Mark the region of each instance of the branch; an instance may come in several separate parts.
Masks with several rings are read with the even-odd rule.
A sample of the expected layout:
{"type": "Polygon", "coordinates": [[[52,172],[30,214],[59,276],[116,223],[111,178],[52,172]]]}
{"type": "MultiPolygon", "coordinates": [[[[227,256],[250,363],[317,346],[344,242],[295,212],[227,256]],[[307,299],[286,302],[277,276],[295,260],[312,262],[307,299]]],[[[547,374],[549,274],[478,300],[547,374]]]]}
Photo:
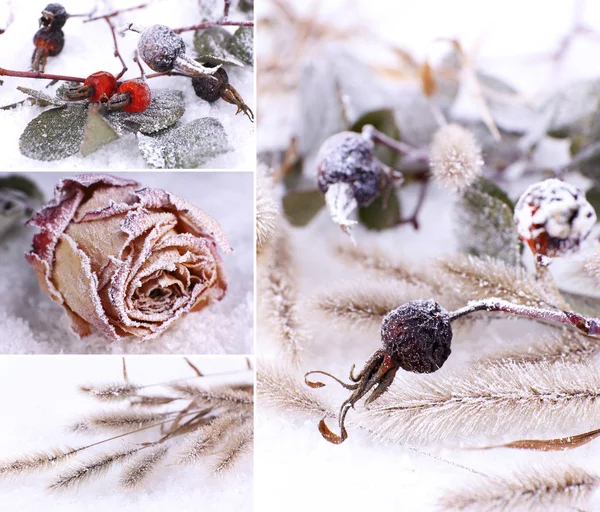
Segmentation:
{"type": "Polygon", "coordinates": [[[147,7],[149,3],[145,3],[139,5],[124,9],[114,11],[110,13],[93,17],[86,20],[82,23],[86,23],[102,19],[106,19],[114,17],[122,13],[140,9],[147,7]]]}
{"type": "Polygon", "coordinates": [[[36,72],[18,71],[10,70],[0,67],[0,76],[5,76],[25,78],[59,80],[75,82],[85,82],[85,78],[62,75],[49,74],[41,72],[36,72]]]}
{"type": "Polygon", "coordinates": [[[183,32],[190,31],[200,30],[208,28],[215,26],[243,26],[254,27],[254,21],[236,21],[225,19],[221,19],[214,21],[209,21],[187,27],[175,29],[173,31],[178,34],[183,32]]]}

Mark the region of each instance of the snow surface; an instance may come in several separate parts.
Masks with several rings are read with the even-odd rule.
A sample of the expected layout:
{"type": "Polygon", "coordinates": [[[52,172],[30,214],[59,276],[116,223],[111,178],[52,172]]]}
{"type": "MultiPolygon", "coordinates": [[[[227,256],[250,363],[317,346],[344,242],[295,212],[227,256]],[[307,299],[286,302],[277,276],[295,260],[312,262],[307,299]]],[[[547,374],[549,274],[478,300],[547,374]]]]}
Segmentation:
{"type": "MultiPolygon", "coordinates": [[[[3,150],[3,164],[5,168],[17,170],[44,169],[138,169],[148,167],[139,151],[134,134],[127,134],[85,158],[78,154],[59,161],[44,162],[27,158],[19,152],[18,142],[21,134],[29,122],[47,108],[36,106],[21,106],[11,110],[0,111],[0,138],[3,150]]],[[[212,104],[202,101],[195,94],[189,77],[159,77],[148,81],[152,89],[169,88],[183,91],[187,110],[179,122],[186,123],[205,116],[215,117],[222,123],[235,151],[219,156],[204,166],[208,168],[254,169],[255,164],[255,137],[254,126],[243,114],[235,115],[236,107],[220,100],[212,104]]],[[[113,56],[113,45],[111,33],[106,22],[101,20],[83,24],[82,18],[70,18],[64,26],[65,47],[59,56],[48,58],[46,73],[85,77],[101,69],[117,74],[122,69],[119,60],[113,56]]],[[[5,27],[11,4],[14,21],[0,38],[0,66],[7,69],[25,71],[29,69],[33,46],[32,39],[38,27],[37,21],[42,10],[48,2],[44,0],[26,1],[0,0],[0,28],[5,27]]],[[[174,28],[189,26],[202,20],[197,0],[177,0],[175,9],[174,3],[166,0],[153,0],[147,8],[124,13],[112,19],[118,30],[133,22],[145,27],[158,23],[174,28]]],[[[15,88],[20,85],[53,94],[59,84],[45,90],[48,80],[42,80],[2,77],[4,84],[0,89],[0,107],[24,100],[26,96],[15,88]]],[[[97,15],[142,4],[139,0],[63,0],[63,4],[69,13],[88,13],[98,4],[97,15]]],[[[254,69],[251,65],[243,68],[228,66],[230,82],[254,111],[254,69]]],[[[123,79],[137,78],[140,73],[133,57],[140,35],[130,31],[123,37],[118,37],[119,49],[129,69],[123,79]]],[[[188,47],[188,54],[195,56],[192,44],[193,32],[184,32],[182,36],[188,47]]],[[[246,19],[234,9],[229,16],[233,19],[246,19]]],[[[229,27],[232,33],[237,27],[229,27]]]]}
{"type": "MultiPolygon", "coordinates": [[[[477,476],[442,459],[493,475],[508,475],[520,469],[533,467],[552,468],[563,461],[600,473],[600,443],[594,442],[570,452],[542,453],[515,450],[463,451],[432,447],[426,449],[431,455],[419,454],[407,447],[377,442],[363,432],[350,428],[348,441],[336,447],[322,439],[315,420],[259,409],[257,417],[256,500],[257,510],[271,511],[286,502],[286,511],[359,510],[439,511],[437,503],[445,490],[480,482],[477,476]]],[[[436,37],[458,37],[468,52],[475,50],[478,67],[512,83],[528,97],[538,97],[574,80],[600,76],[600,62],[596,57],[600,47],[593,39],[577,38],[560,67],[554,66],[542,55],[554,50],[571,25],[574,2],[519,1],[477,2],[467,0],[406,2],[385,2],[332,0],[320,6],[320,19],[334,20],[338,27],[361,26],[372,35],[373,45],[347,43],[355,55],[369,55],[369,62],[396,63],[372,47],[382,40],[413,51],[418,60],[437,53],[436,37]]],[[[408,225],[381,233],[367,232],[359,225],[353,231],[360,248],[378,247],[395,257],[424,265],[429,258],[458,251],[452,194],[433,185],[420,218],[421,229],[417,232],[408,225]]],[[[307,228],[293,230],[293,243],[300,266],[302,296],[312,296],[336,283],[350,284],[361,277],[353,267],[347,267],[332,257],[334,246],[348,240],[323,209],[307,228]]],[[[344,377],[354,362],[359,366],[380,346],[379,336],[350,331],[341,332],[322,324],[312,328],[316,336],[307,347],[298,375],[317,368],[344,377]]],[[[500,320],[477,326],[472,332],[453,341],[452,354],[440,373],[464,367],[474,360],[505,348],[507,343],[522,342],[542,329],[529,322],[500,320]]],[[[298,110],[288,96],[261,98],[261,124],[259,128],[259,150],[285,147],[298,126],[298,110]]],[[[555,261],[550,268],[564,287],[583,293],[599,293],[589,281],[586,285],[565,281],[567,258],[555,261]]],[[[278,365],[282,361],[277,343],[259,331],[258,354],[278,365]]],[[[557,165],[566,158],[566,148],[544,142],[540,156],[546,164],[557,165]]],[[[328,402],[339,405],[348,394],[329,380],[326,387],[315,391],[328,402]]],[[[600,31],[600,3],[587,1],[583,21],[600,31]]],[[[403,212],[411,212],[419,190],[414,184],[402,188],[403,212]]],[[[512,199],[517,199],[533,179],[504,184],[512,199]]],[[[585,189],[589,184],[578,176],[567,176],[568,181],[585,189]]],[[[268,37],[260,37],[259,57],[268,53],[268,37]]],[[[294,3],[294,9],[314,12],[313,3],[294,3]]],[[[264,2],[258,16],[277,13],[264,2]]],[[[590,510],[600,510],[600,493],[596,493],[590,510]]],[[[529,266],[533,258],[526,254],[529,266]]]]}
{"type": "MultiPolygon", "coordinates": [[[[253,174],[243,172],[222,172],[170,173],[157,172],[153,173],[122,173],[123,177],[136,180],[146,186],[166,189],[200,207],[220,223],[234,250],[232,254],[222,256],[230,278],[230,286],[224,300],[199,312],[189,314],[156,339],[142,343],[131,339],[112,343],[97,332],[80,341],[70,330],[68,319],[60,306],[52,301],[40,291],[32,267],[25,261],[24,254],[30,249],[34,228],[19,227],[12,230],[0,243],[0,329],[3,335],[1,353],[166,353],[189,354],[197,353],[244,354],[253,352],[254,271],[253,200],[253,174]]],[[[60,179],[70,176],[60,173],[27,173],[43,191],[47,199],[53,197],[53,188],[60,179]]]]}
{"type": "MultiPolygon", "coordinates": [[[[64,357],[16,356],[0,358],[0,387],[6,391],[0,394],[0,408],[5,411],[0,428],[0,460],[66,445],[73,446],[102,439],[102,437],[70,434],[66,428],[88,413],[104,410],[105,406],[78,391],[78,385],[120,381],[122,377],[121,357],[102,356],[90,357],[80,356],[64,357]]],[[[49,512],[104,512],[108,510],[127,512],[148,511],[195,512],[199,510],[210,512],[251,511],[253,499],[252,457],[245,456],[234,471],[220,478],[213,477],[209,469],[201,464],[182,469],[174,465],[165,466],[156,472],[145,488],[131,491],[121,491],[118,486],[119,471],[110,472],[104,477],[96,479],[74,491],[54,493],[45,489],[56,473],[48,472],[0,480],[0,509],[7,511],[31,512],[43,510],[49,512]]],[[[188,377],[194,374],[180,356],[149,357],[131,356],[126,358],[130,381],[144,385],[188,377]]],[[[246,369],[245,357],[197,356],[190,359],[206,374],[246,369]]],[[[252,377],[248,371],[226,377],[208,377],[208,382],[251,382],[252,377]]],[[[127,445],[117,440],[111,448],[118,449],[127,445]]]]}

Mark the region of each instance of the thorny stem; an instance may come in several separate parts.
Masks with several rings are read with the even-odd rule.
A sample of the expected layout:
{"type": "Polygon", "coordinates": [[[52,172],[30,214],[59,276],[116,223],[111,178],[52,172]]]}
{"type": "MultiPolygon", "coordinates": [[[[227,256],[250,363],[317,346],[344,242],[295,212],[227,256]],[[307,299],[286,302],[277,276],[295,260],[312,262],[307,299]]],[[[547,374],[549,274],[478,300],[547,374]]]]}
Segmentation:
{"type": "Polygon", "coordinates": [[[449,314],[450,320],[451,321],[478,311],[489,311],[487,312],[499,311],[518,316],[530,318],[548,322],[553,322],[573,326],[588,336],[600,337],[600,319],[587,317],[575,312],[558,310],[544,309],[528,306],[518,305],[501,299],[493,298],[477,301],[472,301],[468,305],[449,314]]]}
{"type": "Polygon", "coordinates": [[[18,71],[10,70],[0,67],[0,76],[7,76],[25,78],[59,80],[85,83],[85,78],[62,75],[49,74],[41,72],[27,71],[18,71]]]}

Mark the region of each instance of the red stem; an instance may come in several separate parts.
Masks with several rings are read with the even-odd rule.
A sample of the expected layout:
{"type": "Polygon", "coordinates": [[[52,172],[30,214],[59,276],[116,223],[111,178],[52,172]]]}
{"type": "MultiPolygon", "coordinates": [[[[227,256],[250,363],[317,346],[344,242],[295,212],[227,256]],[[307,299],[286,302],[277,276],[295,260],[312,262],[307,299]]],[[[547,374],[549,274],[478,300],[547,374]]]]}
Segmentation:
{"type": "Polygon", "coordinates": [[[115,28],[108,16],[103,19],[105,19],[110,28],[113,41],[114,45],[114,56],[118,58],[122,65],[122,69],[120,73],[115,77],[117,81],[125,74],[128,69],[124,60],[121,55],[119,51],[118,44],[115,31],[115,28]]]}
{"type": "Polygon", "coordinates": [[[85,78],[75,77],[63,75],[47,74],[48,73],[38,72],[16,71],[3,68],[0,67],[0,76],[5,76],[25,78],[59,80],[85,83],[85,78]]]}
{"type": "Polygon", "coordinates": [[[137,6],[132,7],[120,10],[117,10],[107,14],[93,17],[86,20],[82,23],[87,23],[101,19],[105,19],[109,18],[114,17],[122,13],[140,9],[147,7],[149,3],[145,3],[137,6]]]}

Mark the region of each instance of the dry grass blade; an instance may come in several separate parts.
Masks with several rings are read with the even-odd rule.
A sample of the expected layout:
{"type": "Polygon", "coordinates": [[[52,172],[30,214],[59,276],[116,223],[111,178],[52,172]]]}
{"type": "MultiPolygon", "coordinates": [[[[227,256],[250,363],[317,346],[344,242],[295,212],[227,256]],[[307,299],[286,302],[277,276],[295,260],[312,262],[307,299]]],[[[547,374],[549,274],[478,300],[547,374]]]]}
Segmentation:
{"type": "Polygon", "coordinates": [[[109,432],[125,432],[160,423],[173,416],[173,413],[158,413],[131,411],[116,411],[99,413],[85,418],[71,427],[71,431],[80,433],[109,432]]]}
{"type": "Polygon", "coordinates": [[[393,279],[406,282],[413,285],[428,286],[434,291],[439,292],[439,288],[436,282],[426,274],[414,269],[414,265],[398,261],[380,251],[371,248],[365,250],[358,246],[353,246],[349,244],[339,245],[336,249],[337,256],[348,264],[359,267],[369,273],[383,279],[388,280],[393,279]]]}
{"type": "Polygon", "coordinates": [[[278,204],[275,196],[273,180],[267,176],[265,167],[260,167],[257,172],[256,209],[256,239],[257,251],[260,251],[267,244],[274,234],[279,214],[278,204]]]}
{"type": "Polygon", "coordinates": [[[124,382],[122,383],[111,383],[94,386],[90,385],[86,385],[80,386],[80,390],[85,393],[98,400],[108,402],[124,400],[136,394],[140,388],[140,386],[130,383],[124,382]]]}
{"type": "Polygon", "coordinates": [[[224,447],[223,451],[218,460],[214,468],[214,472],[216,475],[220,475],[232,469],[242,456],[251,450],[253,442],[253,425],[249,424],[232,435],[224,447]]]}
{"type": "Polygon", "coordinates": [[[476,365],[461,373],[426,376],[398,375],[394,386],[371,405],[364,415],[360,425],[368,424],[377,437],[396,442],[419,444],[448,442],[469,439],[473,441],[479,436],[487,439],[506,435],[523,436],[538,432],[545,435],[550,425],[554,431],[593,428],[597,420],[600,404],[600,378],[596,368],[590,365],[560,362],[522,364],[510,362],[504,363],[476,365]]]}
{"type": "Polygon", "coordinates": [[[252,394],[241,391],[236,391],[226,387],[222,387],[211,389],[203,388],[192,384],[182,383],[177,383],[170,386],[172,389],[188,398],[201,402],[208,405],[219,406],[237,405],[238,406],[253,406],[253,398],[252,394]]]}
{"type": "Polygon", "coordinates": [[[75,466],[59,476],[49,487],[50,490],[64,490],[78,486],[94,478],[102,475],[117,463],[121,463],[144,448],[135,448],[132,449],[99,455],[75,466]]]}
{"type": "Polygon", "coordinates": [[[599,480],[597,476],[577,468],[567,467],[541,471],[531,470],[514,475],[510,478],[497,481],[486,480],[464,488],[446,492],[440,504],[440,509],[447,511],[468,511],[487,512],[502,510],[534,511],[561,510],[571,510],[585,507],[590,496],[598,486],[599,480]]]}
{"type": "Polygon", "coordinates": [[[260,280],[261,290],[261,305],[264,317],[277,339],[284,349],[288,357],[293,364],[298,364],[300,359],[300,353],[307,339],[307,334],[301,324],[298,312],[298,294],[295,276],[295,266],[289,242],[288,233],[283,228],[273,241],[269,256],[269,264],[264,266],[260,280]]]}
{"type": "Polygon", "coordinates": [[[188,440],[178,460],[178,464],[190,464],[198,462],[206,456],[211,454],[223,442],[225,434],[238,428],[240,424],[240,416],[233,414],[228,414],[214,420],[208,425],[201,428],[192,435],[188,436],[188,440]]]}
{"type": "Polygon", "coordinates": [[[120,479],[120,484],[123,489],[131,489],[138,488],[156,468],[159,463],[164,459],[168,451],[168,447],[164,446],[158,446],[147,453],[143,453],[139,456],[126,467],[120,479]]]}
{"type": "Polygon", "coordinates": [[[358,329],[366,331],[379,331],[384,316],[400,305],[412,300],[431,298],[433,293],[429,287],[380,280],[362,279],[355,282],[334,284],[310,300],[308,304],[308,308],[318,321],[325,322],[330,326],[341,330],[358,329]]]}
{"type": "Polygon", "coordinates": [[[65,461],[80,450],[69,448],[56,448],[45,452],[35,453],[20,457],[0,462],[0,476],[19,475],[43,470],[54,466],[60,462],[65,461]]]}
{"type": "Polygon", "coordinates": [[[130,405],[134,406],[143,407],[157,407],[171,403],[181,399],[178,397],[173,397],[154,395],[156,396],[139,395],[135,397],[132,397],[129,401],[130,405]]]}
{"type": "Polygon", "coordinates": [[[335,416],[332,408],[326,405],[313,393],[307,387],[304,383],[285,370],[276,368],[268,363],[260,360],[257,369],[257,398],[262,406],[274,408],[287,413],[300,413],[304,415],[322,418],[335,416]]]}
{"type": "Polygon", "coordinates": [[[598,339],[586,336],[569,329],[557,329],[549,333],[534,338],[521,344],[509,344],[509,349],[493,355],[486,361],[493,363],[500,361],[531,362],[538,362],[543,361],[552,362],[556,361],[585,362],[597,357],[600,352],[600,343],[598,339]]]}
{"type": "Polygon", "coordinates": [[[560,295],[549,292],[542,288],[534,279],[523,271],[510,266],[503,262],[487,257],[479,258],[472,256],[460,255],[444,256],[436,261],[440,281],[446,283],[447,293],[452,293],[464,302],[466,297],[470,300],[486,299],[493,297],[502,299],[519,304],[544,308],[548,307],[563,309],[570,309],[560,295]]]}
{"type": "Polygon", "coordinates": [[[587,444],[600,436],[600,429],[596,429],[582,434],[562,438],[543,440],[520,440],[497,446],[485,447],[482,449],[503,448],[510,448],[543,451],[563,451],[573,449],[587,444]]]}

